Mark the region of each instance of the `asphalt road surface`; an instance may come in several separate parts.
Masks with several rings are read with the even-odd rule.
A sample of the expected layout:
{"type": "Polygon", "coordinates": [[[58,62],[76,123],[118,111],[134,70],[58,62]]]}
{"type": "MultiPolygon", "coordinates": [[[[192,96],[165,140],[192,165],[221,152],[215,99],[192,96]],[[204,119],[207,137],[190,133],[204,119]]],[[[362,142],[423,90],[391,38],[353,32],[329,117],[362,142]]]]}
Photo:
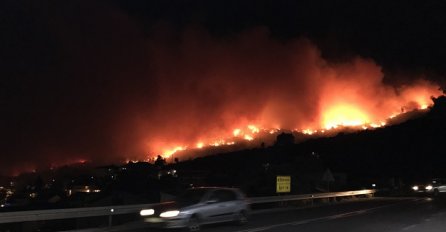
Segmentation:
{"type": "MultiPolygon", "coordinates": [[[[212,232],[226,232],[230,231],[239,232],[296,232],[325,232],[341,231],[390,232],[412,232],[416,231],[429,232],[435,231],[442,232],[446,231],[446,198],[433,198],[423,197],[421,198],[375,198],[371,200],[362,200],[328,205],[310,208],[291,208],[267,210],[254,212],[251,216],[248,224],[243,226],[239,226],[228,224],[213,225],[202,228],[203,231],[212,232]]],[[[149,228],[143,228],[135,223],[121,226],[113,231],[160,231],[149,228]]]]}

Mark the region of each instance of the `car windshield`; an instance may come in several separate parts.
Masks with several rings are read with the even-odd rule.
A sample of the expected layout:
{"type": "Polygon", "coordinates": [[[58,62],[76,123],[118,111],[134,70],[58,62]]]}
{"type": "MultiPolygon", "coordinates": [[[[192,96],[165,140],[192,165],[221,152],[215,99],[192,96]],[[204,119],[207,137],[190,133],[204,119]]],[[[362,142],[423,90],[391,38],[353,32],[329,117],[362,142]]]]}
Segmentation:
{"type": "Polygon", "coordinates": [[[202,199],[206,192],[206,189],[189,189],[183,194],[178,197],[177,197],[176,201],[181,204],[184,205],[189,205],[199,203],[201,199],[202,199]]]}

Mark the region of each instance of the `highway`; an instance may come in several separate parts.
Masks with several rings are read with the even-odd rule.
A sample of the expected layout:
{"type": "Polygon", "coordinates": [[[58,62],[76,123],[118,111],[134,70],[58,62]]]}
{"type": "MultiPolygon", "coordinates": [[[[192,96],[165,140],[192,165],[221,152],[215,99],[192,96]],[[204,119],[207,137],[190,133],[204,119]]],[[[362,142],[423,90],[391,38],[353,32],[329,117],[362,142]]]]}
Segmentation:
{"type": "MultiPolygon", "coordinates": [[[[226,232],[230,231],[239,232],[284,232],[293,231],[305,232],[316,231],[320,232],[347,231],[386,232],[384,231],[395,232],[400,231],[404,232],[419,231],[428,232],[439,231],[446,231],[446,198],[438,198],[418,197],[416,198],[375,198],[371,200],[358,200],[308,208],[287,208],[256,211],[251,215],[249,223],[243,226],[228,224],[212,225],[202,228],[202,231],[215,232],[226,232]]],[[[145,227],[138,222],[128,224],[116,227],[112,231],[160,231],[145,227]]]]}

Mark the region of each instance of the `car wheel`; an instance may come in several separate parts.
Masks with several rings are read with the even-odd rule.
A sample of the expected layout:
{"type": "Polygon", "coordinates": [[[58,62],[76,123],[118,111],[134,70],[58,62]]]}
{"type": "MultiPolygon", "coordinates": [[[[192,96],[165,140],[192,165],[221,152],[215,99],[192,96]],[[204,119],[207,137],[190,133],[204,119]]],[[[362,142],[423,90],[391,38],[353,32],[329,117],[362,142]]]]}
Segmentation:
{"type": "Polygon", "coordinates": [[[199,231],[200,229],[200,222],[199,218],[195,215],[193,215],[189,220],[187,226],[188,231],[199,231]]]}
{"type": "Polygon", "coordinates": [[[438,196],[439,195],[439,191],[440,190],[436,189],[434,191],[434,196],[438,196]]]}
{"type": "Polygon", "coordinates": [[[240,212],[236,214],[235,222],[239,225],[243,225],[247,223],[248,221],[248,216],[246,211],[243,210],[241,211],[240,212]]]}

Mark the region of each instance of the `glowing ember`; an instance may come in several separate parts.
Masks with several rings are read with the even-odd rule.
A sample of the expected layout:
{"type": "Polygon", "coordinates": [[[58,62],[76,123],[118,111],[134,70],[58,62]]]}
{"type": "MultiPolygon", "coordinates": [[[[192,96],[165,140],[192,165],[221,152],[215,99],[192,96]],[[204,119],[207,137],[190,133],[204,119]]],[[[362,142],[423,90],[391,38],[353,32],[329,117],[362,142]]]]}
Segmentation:
{"type": "Polygon", "coordinates": [[[260,130],[257,126],[253,125],[248,125],[248,129],[252,131],[250,132],[254,134],[255,133],[259,133],[260,131],[260,130]]]}
{"type": "Polygon", "coordinates": [[[166,150],[164,151],[162,156],[164,157],[162,158],[169,158],[170,156],[178,151],[182,151],[188,148],[184,146],[176,146],[178,147],[174,147],[173,149],[166,150]]]}
{"type": "Polygon", "coordinates": [[[217,140],[219,141],[215,141],[209,144],[211,146],[219,147],[220,146],[225,144],[227,143],[223,140],[217,140]]]}
{"type": "Polygon", "coordinates": [[[196,145],[197,148],[200,149],[204,147],[204,143],[202,142],[198,142],[196,145]]]}
{"type": "Polygon", "coordinates": [[[373,128],[378,128],[381,126],[378,124],[373,123],[369,125],[373,128]]]}
{"type": "Polygon", "coordinates": [[[301,132],[304,134],[306,134],[311,135],[317,132],[316,130],[306,129],[301,132]]]}

